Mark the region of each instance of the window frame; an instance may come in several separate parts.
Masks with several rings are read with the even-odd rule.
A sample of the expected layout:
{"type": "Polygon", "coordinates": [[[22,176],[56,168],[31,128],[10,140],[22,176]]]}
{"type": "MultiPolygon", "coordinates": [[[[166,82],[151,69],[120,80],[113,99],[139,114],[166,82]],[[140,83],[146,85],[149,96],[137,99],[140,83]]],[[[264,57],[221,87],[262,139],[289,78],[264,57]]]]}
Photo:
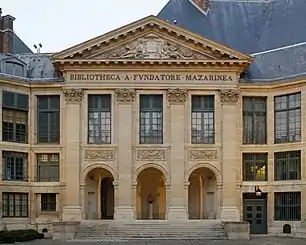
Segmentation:
{"type": "Polygon", "coordinates": [[[252,181],[256,182],[261,181],[268,181],[268,153],[243,153],[242,156],[242,160],[243,164],[242,169],[242,179],[244,182],[248,182],[252,181]],[[259,165],[257,165],[259,161],[264,161],[265,164],[261,167],[265,166],[265,172],[264,177],[263,179],[259,178],[257,179],[255,170],[254,172],[250,171],[249,173],[245,172],[251,168],[249,167],[247,167],[246,164],[252,165],[251,167],[252,169],[252,167],[256,169],[259,165]],[[247,157],[251,157],[253,159],[246,159],[247,157]],[[249,177],[253,175],[253,178],[249,178],[249,177]],[[264,158],[264,160],[262,159],[260,158],[264,158]],[[249,163],[246,162],[249,161],[249,163]]]}
{"type": "MultiPolygon", "coordinates": [[[[293,93],[289,94],[281,95],[274,96],[274,143],[277,144],[288,143],[301,142],[302,132],[301,134],[302,126],[302,103],[301,92],[296,92],[298,93],[293,93]],[[290,112],[293,111],[297,111],[299,110],[300,112],[299,131],[299,135],[296,134],[294,135],[295,139],[298,135],[299,139],[290,140],[290,120],[289,122],[290,116],[290,112]],[[286,112],[286,138],[282,137],[277,138],[277,132],[282,130],[277,130],[277,120],[281,120],[281,117],[278,119],[277,115],[282,112],[286,112]],[[299,106],[291,108],[290,107],[290,99],[289,101],[290,96],[297,96],[298,94],[300,98],[299,102],[300,102],[299,106]],[[282,98],[283,97],[287,98],[286,99],[286,108],[284,109],[276,109],[277,105],[276,101],[278,98],[282,98]]],[[[283,102],[279,102],[280,105],[283,102]]],[[[297,102],[296,98],[294,101],[297,102]]],[[[297,130],[296,127],[295,130],[297,130]]],[[[296,118],[296,113],[295,116],[296,118]]]]}
{"type": "Polygon", "coordinates": [[[29,127],[28,123],[29,115],[29,95],[24,93],[14,92],[3,90],[2,93],[2,141],[7,142],[12,142],[16,143],[27,144],[28,142],[29,133],[28,131],[29,127]],[[17,135],[17,122],[16,118],[19,113],[25,113],[24,134],[20,133],[21,131],[17,135]],[[9,123],[5,115],[5,111],[13,114],[12,125],[13,123],[13,128],[11,132],[6,132],[5,128],[5,123],[9,123]],[[22,102],[22,96],[25,96],[27,103],[24,107],[22,107],[18,104],[22,102]],[[7,104],[6,105],[5,100],[6,95],[9,101],[9,96],[12,96],[13,98],[12,104],[7,104]],[[9,138],[9,136],[12,136],[12,140],[3,138],[7,134],[9,138]],[[20,139],[24,137],[24,140],[18,140],[17,141],[18,135],[20,139]]]}
{"type": "Polygon", "coordinates": [[[260,144],[262,145],[267,144],[267,97],[261,96],[243,96],[243,127],[243,136],[242,140],[243,144],[247,145],[254,144],[260,144]],[[256,121],[260,117],[264,117],[264,132],[265,133],[260,136],[264,135],[263,141],[261,136],[259,139],[257,132],[256,121]],[[249,139],[250,136],[248,130],[245,129],[248,128],[246,124],[246,117],[251,115],[252,119],[252,126],[251,139],[249,139]],[[264,110],[256,110],[255,106],[257,102],[263,102],[265,107],[264,110]],[[252,105],[252,109],[250,109],[246,108],[245,104],[247,100],[251,101],[252,105]]]}
{"type": "Polygon", "coordinates": [[[139,94],[139,133],[138,140],[139,144],[144,145],[152,144],[153,145],[164,144],[164,94],[139,94]],[[149,130],[143,130],[144,127],[145,129],[148,125],[149,130]],[[142,123],[148,119],[149,123],[142,123]],[[154,126],[159,129],[153,130],[154,126]],[[148,104],[147,108],[144,104],[148,104]],[[156,123],[152,122],[156,119],[156,123]],[[147,135],[147,131],[149,132],[147,135]]]}
{"type": "Polygon", "coordinates": [[[57,210],[57,197],[56,193],[42,193],[41,196],[41,212],[56,212],[57,210]],[[54,201],[53,199],[54,197],[54,201]]]}
{"type": "Polygon", "coordinates": [[[300,150],[296,151],[291,151],[275,152],[274,155],[274,181],[284,181],[301,180],[302,160],[302,155],[300,150]],[[292,161],[298,161],[297,165],[297,169],[294,172],[298,173],[295,175],[298,177],[294,178],[290,178],[290,165],[295,163],[289,162],[292,161]],[[286,162],[282,164],[285,165],[285,169],[286,171],[281,174],[280,173],[281,168],[278,166],[284,161],[286,162]],[[286,158],[281,158],[282,153],[283,155],[284,153],[285,157],[286,158]],[[298,156],[290,158],[292,157],[289,155],[294,155],[294,154],[298,156]],[[282,178],[283,174],[285,174],[286,178],[282,178]]]}
{"type": "Polygon", "coordinates": [[[27,218],[29,215],[29,193],[13,192],[2,192],[2,217],[5,218],[27,218]],[[22,204],[26,203],[26,213],[25,215],[22,215],[23,211],[24,211],[23,208],[25,205],[22,204]],[[18,205],[14,204],[16,203],[16,197],[19,196],[20,201],[19,199],[20,204],[18,205]],[[18,209],[21,215],[16,215],[16,207],[18,207],[18,209]],[[11,204],[10,199],[11,195],[13,198],[13,204],[11,204]],[[7,207],[5,204],[5,196],[7,196],[7,207]],[[14,212],[13,213],[13,215],[10,215],[10,211],[14,212]],[[25,200],[24,200],[21,199],[25,197],[26,197],[25,200]],[[4,214],[7,213],[7,215],[4,214]]]}
{"type": "Polygon", "coordinates": [[[58,153],[37,153],[36,156],[37,160],[36,165],[36,182],[47,182],[49,183],[54,182],[60,182],[60,154],[58,153]],[[46,181],[45,178],[41,177],[40,171],[41,167],[57,167],[57,176],[55,177],[48,177],[48,179],[46,181]],[[43,163],[40,159],[40,157],[43,155],[47,155],[47,162],[45,162],[43,163]],[[54,154],[57,157],[58,161],[52,161],[51,159],[54,154]]]}
{"type": "MultiPolygon", "coordinates": [[[[26,153],[10,151],[2,151],[2,180],[4,181],[8,181],[27,182],[28,180],[28,154],[26,153]],[[23,166],[22,169],[23,175],[22,179],[16,179],[17,160],[15,159],[20,158],[24,159],[23,160],[22,165],[23,166]],[[13,164],[14,166],[14,178],[10,178],[10,180],[7,175],[8,164],[8,158],[13,158],[14,160],[13,164]]],[[[12,169],[10,172],[12,173],[12,169]]]]}
{"type": "Polygon", "coordinates": [[[215,114],[215,95],[198,95],[196,94],[191,96],[191,144],[200,144],[202,145],[215,144],[216,124],[215,126],[216,121],[215,114]],[[201,128],[200,133],[201,137],[198,141],[198,132],[195,137],[193,134],[193,126],[195,125],[196,129],[199,124],[194,124],[192,120],[196,120],[198,119],[202,120],[201,121],[201,128]],[[196,108],[194,104],[194,99],[199,98],[201,104],[200,108],[196,108]],[[210,126],[212,125],[213,128],[212,131],[208,130],[208,136],[205,136],[205,127],[210,126]],[[210,124],[205,124],[205,119],[208,120],[212,119],[214,123],[210,124]],[[194,113],[200,113],[201,117],[200,118],[196,117],[194,119],[194,113]],[[205,103],[209,104],[208,108],[204,107],[205,103]],[[209,114],[212,113],[214,117],[210,118],[209,114]],[[208,115],[208,119],[204,117],[207,113],[208,115]],[[211,138],[209,135],[211,132],[213,135],[211,138]],[[210,107],[210,104],[214,106],[210,107]],[[204,100],[209,100],[207,101],[204,100]]]}
{"type": "Polygon", "coordinates": [[[301,221],[302,219],[302,193],[300,192],[275,192],[274,195],[274,220],[277,221],[301,221]],[[291,195],[291,199],[295,198],[297,203],[285,204],[281,203],[285,200],[285,202],[290,202],[290,197],[291,195]],[[295,214],[296,212],[296,217],[292,216],[294,212],[295,214]],[[283,209],[279,213],[278,209],[283,209]],[[280,198],[281,199],[280,204],[278,198],[280,198]],[[294,211],[292,210],[297,209],[294,211]],[[293,196],[296,195],[295,197],[293,196]]]}
{"type": "Polygon", "coordinates": [[[61,122],[61,117],[60,113],[61,105],[60,106],[61,100],[61,96],[57,94],[53,94],[55,95],[36,95],[37,103],[37,135],[36,139],[38,144],[60,144],[61,122]],[[48,138],[47,142],[43,141],[41,137],[41,133],[42,134],[40,118],[41,114],[47,114],[48,120],[47,124],[48,132],[47,134],[48,138]],[[40,106],[40,101],[39,103],[40,98],[45,98],[43,97],[47,98],[48,102],[48,107],[47,109],[43,109],[39,108],[40,106]],[[52,134],[52,116],[55,116],[57,120],[56,125],[57,123],[58,128],[56,132],[52,134]],[[59,107],[57,108],[51,108],[52,98],[57,98],[59,107]],[[55,136],[52,135],[55,135],[56,140],[51,139],[55,136]]]}
{"type": "MultiPolygon", "coordinates": [[[[110,94],[89,94],[87,100],[88,98],[87,118],[87,143],[92,145],[96,144],[97,145],[107,145],[112,144],[112,95],[110,94]],[[98,138],[99,137],[92,136],[90,136],[90,131],[91,133],[90,126],[91,126],[90,121],[90,113],[99,113],[99,132],[102,139],[102,131],[107,134],[108,134],[107,139],[109,139],[104,142],[102,140],[99,142],[94,140],[98,138]],[[91,109],[91,98],[93,98],[96,97],[99,105],[99,107],[95,109],[93,105],[91,109]],[[102,128],[103,125],[106,126],[108,125],[109,127],[109,131],[105,130],[103,131],[102,128]],[[109,107],[103,107],[103,102],[105,103],[109,103],[109,107]],[[101,124],[103,119],[104,120],[105,124],[101,124]],[[93,141],[92,143],[90,139],[92,137],[93,139],[94,143],[93,141]],[[104,119],[102,116],[102,112],[105,116],[104,119]],[[107,117],[107,113],[109,113],[109,118],[107,117]],[[106,122],[107,121],[109,121],[109,125],[106,122]]],[[[92,132],[95,133],[94,129],[92,132]]]]}

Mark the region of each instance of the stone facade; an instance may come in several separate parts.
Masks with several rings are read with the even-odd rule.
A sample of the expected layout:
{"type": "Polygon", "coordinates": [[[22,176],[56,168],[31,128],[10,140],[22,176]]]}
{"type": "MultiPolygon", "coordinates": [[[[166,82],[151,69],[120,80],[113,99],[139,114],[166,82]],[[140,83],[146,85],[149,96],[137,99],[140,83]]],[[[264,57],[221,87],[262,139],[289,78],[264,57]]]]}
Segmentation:
{"type": "MultiPolygon", "coordinates": [[[[218,219],[229,222],[243,221],[243,194],[254,194],[256,185],[267,197],[267,224],[270,231],[281,230],[284,223],[289,223],[298,228],[306,217],[306,197],[304,185],[306,180],[304,131],[306,119],[306,113],[301,109],[301,140],[291,143],[274,144],[274,96],[301,93],[301,107],[306,106],[305,81],[299,80],[294,82],[272,83],[250,85],[241,81],[239,75],[251,62],[251,58],[225,47],[200,39],[191,33],[183,32],[177,27],[164,24],[149,18],[135,25],[123,28],[121,33],[115,32],[102,37],[94,43],[86,43],[54,55],[54,65],[64,73],[65,83],[37,83],[30,86],[10,80],[0,80],[0,90],[29,94],[28,129],[28,142],[24,144],[1,141],[1,154],[5,151],[23,152],[28,153],[28,177],[26,181],[1,180],[1,193],[28,193],[28,216],[23,218],[3,217],[1,224],[6,226],[17,227],[29,225],[49,226],[54,222],[65,222],[111,218],[118,220],[155,219],[183,220],[188,219],[218,219]],[[263,144],[243,144],[243,98],[247,96],[263,96],[267,98],[267,142],[263,144]],[[39,143],[36,136],[40,133],[37,121],[38,96],[60,95],[60,142],[56,144],[39,143]],[[89,99],[90,95],[110,95],[109,141],[105,143],[90,143],[89,138],[89,120],[89,99]],[[162,138],[160,142],[142,143],[140,137],[144,129],[140,126],[141,122],[141,99],[143,95],[160,95],[162,99],[161,112],[162,138]],[[194,143],[192,136],[195,122],[192,118],[192,97],[210,95],[213,99],[213,140],[202,143],[194,143]],[[301,192],[301,221],[274,221],[274,192],[301,192]],[[301,178],[297,180],[274,181],[274,153],[301,150],[301,178]],[[262,181],[244,181],[243,153],[267,153],[267,179],[262,181]],[[59,180],[55,182],[37,181],[37,154],[57,152],[60,156],[59,180]],[[56,211],[42,211],[42,193],[56,193],[56,211]],[[133,47],[130,57],[109,56],[112,43],[133,47]],[[173,48],[174,55],[167,54],[167,60],[163,59],[163,44],[177,42],[176,47],[185,46],[184,54],[180,48],[173,48]],[[135,47],[135,35],[139,35],[142,45],[135,47]],[[186,58],[186,50],[195,52],[186,58]],[[193,59],[195,53],[199,59],[193,59]],[[166,28],[173,28],[171,33],[166,28]]],[[[123,48],[116,46],[121,56],[123,48]]],[[[0,104],[4,105],[1,92],[0,104]]],[[[202,123],[209,118],[203,118],[202,123]]],[[[1,140],[3,135],[1,130],[0,135],[1,140]]]]}

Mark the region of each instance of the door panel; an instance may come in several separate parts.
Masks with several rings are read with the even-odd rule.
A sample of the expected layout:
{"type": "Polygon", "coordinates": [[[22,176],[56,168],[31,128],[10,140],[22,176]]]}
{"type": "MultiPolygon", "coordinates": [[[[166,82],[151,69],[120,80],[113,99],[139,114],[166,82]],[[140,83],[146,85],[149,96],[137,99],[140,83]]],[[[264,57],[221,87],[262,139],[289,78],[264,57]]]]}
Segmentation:
{"type": "Polygon", "coordinates": [[[246,221],[250,223],[250,233],[253,234],[266,234],[267,232],[267,205],[266,200],[244,200],[244,221],[246,221]]]}

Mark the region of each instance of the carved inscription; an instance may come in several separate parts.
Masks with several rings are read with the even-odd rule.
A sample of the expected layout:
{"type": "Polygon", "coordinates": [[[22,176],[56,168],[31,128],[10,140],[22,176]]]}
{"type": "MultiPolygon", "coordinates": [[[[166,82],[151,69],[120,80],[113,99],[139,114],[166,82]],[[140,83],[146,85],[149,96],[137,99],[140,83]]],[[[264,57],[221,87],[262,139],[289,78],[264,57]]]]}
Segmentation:
{"type": "Polygon", "coordinates": [[[187,95],[187,89],[183,89],[177,88],[175,89],[168,89],[167,94],[169,102],[174,104],[177,103],[184,103],[186,101],[187,95]]]}
{"type": "Polygon", "coordinates": [[[164,160],[166,159],[166,155],[165,150],[138,150],[137,153],[137,160],[164,160]]]}
{"type": "Polygon", "coordinates": [[[85,159],[88,160],[101,160],[110,161],[114,160],[114,151],[112,150],[86,150],[85,153],[85,159]]]}
{"type": "Polygon", "coordinates": [[[128,89],[125,88],[121,89],[116,89],[115,92],[117,96],[117,101],[120,102],[126,103],[128,102],[132,102],[136,99],[135,98],[136,93],[134,89],[128,89]]]}
{"type": "Polygon", "coordinates": [[[63,93],[65,98],[66,103],[80,103],[82,101],[84,94],[84,93],[83,89],[63,89],[63,93]]]}
{"type": "Polygon", "coordinates": [[[217,151],[213,150],[190,150],[189,153],[189,160],[216,160],[218,158],[217,153],[217,151]]]}
{"type": "Polygon", "coordinates": [[[150,35],[127,44],[119,47],[113,50],[108,51],[94,58],[118,59],[206,59],[209,58],[205,55],[173,42],[168,41],[160,38],[154,35],[150,35]]]}
{"type": "Polygon", "coordinates": [[[226,90],[221,90],[219,91],[220,99],[221,103],[237,103],[239,98],[239,90],[237,89],[224,89],[226,90]]]}

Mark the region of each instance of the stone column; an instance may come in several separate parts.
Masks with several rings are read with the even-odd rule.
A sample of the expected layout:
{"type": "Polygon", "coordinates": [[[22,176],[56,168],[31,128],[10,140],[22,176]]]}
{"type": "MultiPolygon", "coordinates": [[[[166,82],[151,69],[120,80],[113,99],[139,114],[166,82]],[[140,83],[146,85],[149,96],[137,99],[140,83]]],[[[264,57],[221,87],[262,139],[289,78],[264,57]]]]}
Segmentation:
{"type": "Polygon", "coordinates": [[[222,106],[221,110],[222,114],[222,120],[221,118],[222,126],[221,138],[222,146],[222,155],[221,159],[223,179],[222,200],[221,212],[220,217],[222,221],[240,221],[240,216],[238,206],[238,202],[236,192],[236,175],[237,167],[240,169],[241,164],[239,160],[238,153],[237,142],[237,124],[239,120],[236,119],[240,117],[240,115],[237,104],[239,97],[239,91],[235,89],[229,89],[225,90],[221,90],[219,94],[222,106]]]}
{"type": "Polygon", "coordinates": [[[184,183],[184,187],[185,203],[186,211],[187,215],[187,219],[189,219],[189,187],[190,183],[189,181],[184,183]]]}
{"type": "Polygon", "coordinates": [[[63,93],[65,97],[66,106],[65,109],[65,118],[63,118],[67,124],[65,132],[61,134],[65,134],[64,141],[65,149],[65,160],[64,164],[65,176],[66,187],[64,200],[63,219],[65,221],[78,221],[82,219],[81,205],[80,186],[80,124],[81,126],[80,106],[84,93],[82,89],[63,89],[63,93]]]}
{"type": "Polygon", "coordinates": [[[132,195],[132,167],[133,163],[132,159],[133,125],[133,103],[135,99],[135,89],[116,89],[115,92],[117,97],[118,107],[117,106],[118,111],[117,118],[118,122],[117,126],[118,136],[118,171],[119,175],[118,182],[118,201],[116,205],[115,214],[115,220],[134,220],[134,215],[132,195]]]}
{"type": "Polygon", "coordinates": [[[185,104],[187,96],[187,89],[178,89],[169,89],[167,94],[170,107],[170,135],[171,155],[170,166],[171,172],[170,179],[171,187],[170,200],[168,214],[168,220],[183,220],[187,219],[187,213],[185,203],[184,181],[185,163],[185,104]]]}

